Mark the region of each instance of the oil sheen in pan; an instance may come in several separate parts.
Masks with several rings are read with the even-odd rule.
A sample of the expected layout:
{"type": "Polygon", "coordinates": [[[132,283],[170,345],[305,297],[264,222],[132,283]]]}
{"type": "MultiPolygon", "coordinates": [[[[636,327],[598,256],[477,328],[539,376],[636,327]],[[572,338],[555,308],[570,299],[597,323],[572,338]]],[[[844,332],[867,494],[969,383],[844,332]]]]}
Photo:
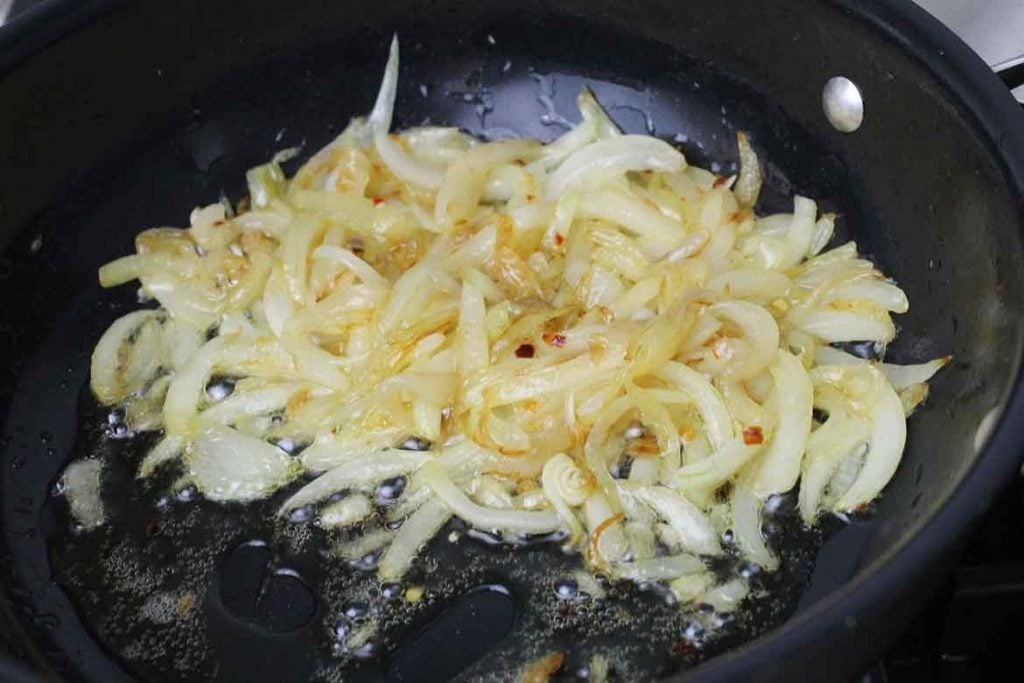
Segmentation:
{"type": "MultiPolygon", "coordinates": [[[[381,584],[375,576],[373,555],[350,562],[330,554],[339,532],[325,533],[311,521],[291,522],[273,515],[285,492],[266,501],[244,506],[210,504],[188,487],[175,490],[176,471],[141,484],[133,475],[153,436],[126,434],[84,388],[79,404],[79,434],[72,458],[93,454],[103,459],[102,491],[108,522],[96,531],[75,531],[63,499],[55,495],[46,508],[49,550],[54,573],[98,641],[132,673],[145,680],[402,680],[513,680],[528,661],[555,652],[565,652],[564,677],[584,676],[591,656],[599,652],[610,662],[613,680],[648,679],[683,669],[752,638],[791,615],[808,582],[816,553],[828,531],[804,529],[787,498],[767,517],[765,528],[783,560],[778,573],[754,575],[751,595],[737,612],[710,621],[696,609],[680,609],[664,591],[623,583],[604,586],[606,597],[596,601],[571,576],[580,559],[563,553],[555,541],[540,539],[517,548],[496,545],[453,520],[434,540],[402,584],[381,584]]],[[[747,570],[729,555],[720,563],[723,576],[747,570]]]]}

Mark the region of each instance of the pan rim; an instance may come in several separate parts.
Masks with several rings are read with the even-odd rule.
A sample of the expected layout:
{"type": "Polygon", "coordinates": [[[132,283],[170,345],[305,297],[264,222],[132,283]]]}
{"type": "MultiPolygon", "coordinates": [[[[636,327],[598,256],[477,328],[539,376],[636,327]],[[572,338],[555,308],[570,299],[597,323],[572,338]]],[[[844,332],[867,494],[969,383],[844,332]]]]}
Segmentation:
{"type": "MultiPolygon", "coordinates": [[[[1024,380],[1021,369],[1022,355],[1018,348],[1014,375],[1002,405],[1003,411],[988,440],[956,488],[902,545],[865,567],[850,582],[776,628],[683,674],[687,680],[716,680],[748,676],[754,666],[762,667],[760,676],[771,675],[770,661],[781,661],[812,647],[825,630],[837,628],[885,599],[909,589],[919,572],[952,550],[965,532],[979,521],[989,501],[1007,483],[1022,459],[1020,444],[1024,443],[1024,380]]],[[[948,90],[952,99],[968,113],[992,155],[1001,165],[1008,186],[1017,195],[1018,212],[1024,225],[1024,128],[1020,106],[985,62],[944,25],[910,0],[828,0],[829,4],[857,18],[898,46],[948,90]]],[[[50,0],[11,21],[0,30],[0,79],[16,69],[18,65],[62,38],[128,4],[131,0],[50,0]]],[[[0,673],[24,668],[14,658],[0,653],[0,673]]]]}

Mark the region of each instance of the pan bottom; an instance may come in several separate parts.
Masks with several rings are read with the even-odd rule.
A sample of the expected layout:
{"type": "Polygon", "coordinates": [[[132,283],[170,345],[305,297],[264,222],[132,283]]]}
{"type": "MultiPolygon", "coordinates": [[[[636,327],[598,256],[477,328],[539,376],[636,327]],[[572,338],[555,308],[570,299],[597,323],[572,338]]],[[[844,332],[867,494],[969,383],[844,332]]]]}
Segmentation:
{"type": "MultiPolygon", "coordinates": [[[[90,455],[103,460],[102,492],[108,523],[93,531],[76,530],[64,500],[55,492],[44,507],[45,530],[54,574],[99,643],[131,673],[147,680],[394,680],[408,681],[513,679],[527,662],[557,651],[566,654],[564,673],[583,676],[593,654],[604,655],[616,675],[627,680],[648,679],[681,670],[757,636],[791,615],[808,583],[815,556],[829,530],[802,528],[791,498],[783,498],[764,526],[783,560],[776,574],[754,574],[751,597],[733,614],[713,614],[708,605],[682,609],[662,587],[602,583],[603,599],[587,593],[597,590],[571,578],[580,558],[563,553],[556,538],[530,539],[511,549],[454,521],[437,536],[402,584],[381,584],[375,576],[375,554],[346,561],[333,550],[347,532],[325,532],[309,520],[294,522],[273,514],[288,491],[251,505],[219,505],[199,498],[191,487],[176,489],[174,468],[142,483],[133,476],[141,458],[154,441],[154,434],[131,435],[83,389],[79,409],[79,436],[72,458],[90,455]]],[[[751,571],[730,552],[715,568],[723,577],[751,571]]]]}

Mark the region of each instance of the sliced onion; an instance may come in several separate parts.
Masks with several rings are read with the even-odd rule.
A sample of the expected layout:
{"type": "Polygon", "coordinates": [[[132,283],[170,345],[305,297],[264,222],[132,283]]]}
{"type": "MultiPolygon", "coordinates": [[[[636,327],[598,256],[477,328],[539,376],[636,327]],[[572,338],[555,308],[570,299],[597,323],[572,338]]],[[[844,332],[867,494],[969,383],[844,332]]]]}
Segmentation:
{"type": "Polygon", "coordinates": [[[367,518],[373,511],[373,504],[367,496],[359,493],[354,493],[321,509],[316,520],[317,524],[324,528],[342,528],[350,526],[367,518]]]}
{"type": "Polygon", "coordinates": [[[737,134],[738,152],[740,169],[739,176],[733,190],[740,204],[747,207],[753,207],[759,196],[762,184],[762,178],[760,170],[760,163],[757,155],[750,144],[747,134],[740,130],[737,134]]]}
{"type": "Polygon", "coordinates": [[[570,537],[574,543],[579,539],[582,533],[582,528],[577,517],[570,507],[582,506],[594,486],[588,482],[579,468],[566,454],[558,453],[545,463],[541,479],[544,493],[570,533],[570,537]]]}
{"type": "Polygon", "coordinates": [[[701,603],[711,605],[716,612],[723,613],[735,611],[744,598],[749,594],[750,590],[748,583],[741,578],[736,578],[707,590],[700,599],[701,603]]]}
{"type": "Polygon", "coordinates": [[[787,248],[787,254],[785,260],[778,265],[783,268],[789,267],[797,264],[805,258],[810,249],[816,226],[817,206],[814,201],[798,195],[794,199],[794,211],[793,218],[785,237],[787,248]]]}
{"type": "MultiPolygon", "coordinates": [[[[952,356],[946,356],[921,364],[901,365],[885,363],[878,364],[879,369],[884,373],[893,389],[899,391],[927,382],[940,370],[952,361],[952,356]]],[[[834,347],[824,346],[818,348],[815,353],[815,361],[820,365],[836,364],[841,365],[855,365],[869,362],[834,347]]]]}
{"type": "Polygon", "coordinates": [[[153,473],[156,469],[165,463],[176,459],[181,455],[184,448],[184,440],[179,437],[166,436],[153,447],[145,457],[140,465],[138,472],[138,476],[142,478],[146,477],[153,473]]]}
{"type": "Polygon", "coordinates": [[[706,567],[703,561],[694,555],[684,554],[680,555],[657,557],[646,560],[617,564],[614,568],[614,572],[617,578],[630,580],[639,583],[651,581],[662,581],[674,579],[685,574],[691,574],[706,571],[706,567]]]}
{"type": "Polygon", "coordinates": [[[93,352],[91,361],[90,384],[93,393],[101,403],[112,405],[124,400],[129,394],[142,388],[155,374],[163,360],[161,340],[160,312],[153,310],[143,310],[130,313],[118,319],[104,333],[93,352]]]}
{"type": "Polygon", "coordinates": [[[489,343],[486,330],[486,307],[483,295],[478,289],[468,282],[464,282],[461,294],[458,330],[459,349],[458,366],[459,372],[464,376],[470,376],[474,373],[487,367],[490,363],[489,352],[489,343]]]}
{"type": "Polygon", "coordinates": [[[871,434],[868,451],[862,468],[853,484],[833,506],[838,510],[851,510],[874,499],[891,479],[899,464],[906,440],[906,421],[900,399],[878,370],[871,368],[878,384],[878,394],[871,414],[871,434]]]}
{"type": "Polygon", "coordinates": [[[422,547],[440,530],[452,515],[452,511],[441,500],[430,500],[425,503],[402,524],[382,558],[377,573],[382,580],[389,581],[400,579],[409,568],[422,547]]]}
{"type": "Polygon", "coordinates": [[[407,153],[387,135],[392,123],[393,110],[397,92],[399,61],[399,47],[397,35],[392,40],[388,58],[377,99],[369,119],[375,146],[380,157],[393,173],[408,182],[427,188],[436,189],[441,186],[444,175],[444,168],[421,160],[407,153]]]}
{"type": "Polygon", "coordinates": [[[792,286],[791,280],[782,273],[755,268],[738,268],[719,275],[707,282],[709,288],[719,292],[727,298],[744,299],[751,300],[761,304],[767,304],[776,299],[786,296],[792,286]]]}
{"type": "Polygon", "coordinates": [[[683,548],[691,552],[702,555],[717,555],[722,552],[718,538],[706,517],[698,508],[680,495],[665,487],[656,486],[654,487],[631,487],[623,489],[631,495],[637,497],[649,506],[677,532],[683,548]]]}
{"type": "Polygon", "coordinates": [[[731,495],[732,526],[736,543],[744,557],[769,571],[775,571],[779,565],[779,560],[769,549],[763,537],[761,529],[761,514],[762,502],[753,492],[742,486],[734,486],[731,495]]]}
{"type": "Polygon", "coordinates": [[[816,222],[807,256],[809,258],[813,257],[820,253],[828,244],[831,240],[834,233],[836,215],[831,213],[826,213],[816,222]]]}
{"type": "Polygon", "coordinates": [[[95,459],[73,461],[64,471],[61,477],[61,482],[64,494],[67,498],[71,515],[82,529],[89,530],[104,524],[106,514],[100,491],[100,477],[102,470],[102,461],[95,459]]]}
{"type": "Polygon", "coordinates": [[[300,390],[300,386],[292,385],[277,385],[242,393],[235,393],[205,410],[200,414],[200,418],[205,421],[229,425],[240,419],[259,415],[263,415],[284,409],[290,398],[300,390]]]}
{"type": "Polygon", "coordinates": [[[685,465],[676,472],[674,485],[682,492],[703,495],[716,489],[730,479],[762,449],[760,444],[745,445],[743,438],[729,440],[707,458],[685,465]]]}
{"type": "Polygon", "coordinates": [[[641,135],[623,135],[594,142],[576,151],[561,164],[548,180],[546,194],[549,201],[555,201],[565,193],[573,190],[590,188],[610,178],[630,172],[655,171],[675,173],[684,169],[686,165],[685,157],[669,144],[652,137],[641,135]]]}
{"type": "Polygon", "coordinates": [[[369,487],[384,479],[406,474],[416,469],[428,460],[429,454],[420,452],[394,450],[377,453],[371,453],[348,460],[321,475],[295,493],[280,507],[279,514],[284,514],[296,508],[315,503],[343,489],[357,487],[369,487]]]}
{"type": "Polygon", "coordinates": [[[348,249],[329,245],[322,245],[313,252],[313,257],[330,260],[345,266],[358,276],[368,286],[377,290],[386,290],[390,284],[382,277],[368,264],[348,249]]]}
{"type": "Polygon", "coordinates": [[[367,531],[352,541],[345,541],[335,544],[331,550],[332,554],[344,560],[351,561],[358,561],[388,545],[395,536],[395,532],[385,529],[367,531]]]}
{"type": "Polygon", "coordinates": [[[621,559],[628,549],[622,523],[621,515],[615,513],[604,493],[598,490],[591,493],[583,503],[583,513],[588,533],[587,557],[591,563],[601,567],[621,559]]]}
{"type": "Polygon", "coordinates": [[[562,526],[557,514],[552,511],[533,511],[501,510],[483,507],[473,502],[453,483],[440,466],[435,463],[427,463],[421,470],[424,481],[454,514],[473,526],[485,530],[504,530],[531,533],[546,533],[558,529],[562,526]]]}
{"type": "Polygon", "coordinates": [[[843,310],[819,309],[806,314],[798,323],[800,329],[827,342],[867,341],[888,342],[895,338],[895,328],[887,313],[883,309],[867,310],[863,312],[843,310]]]}
{"type": "Polygon", "coordinates": [[[777,322],[763,307],[745,301],[733,300],[713,305],[708,311],[713,315],[727,319],[742,329],[744,338],[750,342],[750,353],[736,363],[730,366],[728,372],[733,380],[749,379],[763,370],[774,360],[779,346],[779,332],[777,322]]]}
{"type": "Polygon", "coordinates": [[[697,601],[714,583],[714,575],[709,572],[701,572],[703,573],[687,574],[679,577],[671,581],[669,585],[670,589],[678,601],[685,605],[697,601]]]}
{"type": "Polygon", "coordinates": [[[869,302],[894,313],[906,313],[909,309],[909,303],[905,294],[900,288],[889,282],[878,279],[854,279],[837,286],[822,299],[826,302],[839,301],[843,300],[869,302]]]}
{"type": "Polygon", "coordinates": [[[662,258],[675,250],[684,249],[679,258],[684,258],[696,252],[709,238],[707,231],[698,231],[689,235],[681,223],[670,218],[625,192],[612,190],[584,193],[580,197],[576,213],[576,217],[596,219],[619,225],[642,238],[642,249],[647,257],[653,260],[662,258]]]}
{"type": "Polygon", "coordinates": [[[264,497],[289,481],[299,474],[301,468],[285,452],[266,442],[226,427],[212,426],[205,429],[195,437],[186,456],[186,461],[191,478],[201,492],[209,499],[220,502],[233,501],[250,501],[264,497]]]}
{"type": "Polygon", "coordinates": [[[164,407],[164,422],[168,435],[181,436],[189,434],[194,428],[200,400],[205,390],[206,383],[225,353],[235,342],[235,338],[230,336],[219,336],[205,344],[192,358],[189,363],[176,374],[169,388],[164,407]]]}
{"type": "Polygon", "coordinates": [[[825,490],[837,467],[857,449],[864,445],[870,434],[870,423],[865,420],[855,419],[840,411],[830,414],[826,422],[812,433],[808,441],[800,484],[798,503],[801,516],[806,524],[813,524],[817,517],[825,490]]]}
{"type": "Polygon", "coordinates": [[[528,159],[535,154],[539,145],[536,141],[524,139],[495,142],[474,147],[448,168],[437,194],[435,205],[435,222],[440,226],[446,226],[450,229],[454,224],[467,221],[476,210],[482,196],[487,179],[491,169],[515,160],[528,159]]]}
{"type": "Polygon", "coordinates": [[[775,388],[770,399],[776,416],[774,432],[763,454],[759,456],[757,473],[752,484],[752,492],[763,499],[772,494],[788,491],[796,484],[811,427],[814,396],[812,383],[800,361],[790,353],[779,350],[771,369],[771,374],[775,381],[775,388]]]}

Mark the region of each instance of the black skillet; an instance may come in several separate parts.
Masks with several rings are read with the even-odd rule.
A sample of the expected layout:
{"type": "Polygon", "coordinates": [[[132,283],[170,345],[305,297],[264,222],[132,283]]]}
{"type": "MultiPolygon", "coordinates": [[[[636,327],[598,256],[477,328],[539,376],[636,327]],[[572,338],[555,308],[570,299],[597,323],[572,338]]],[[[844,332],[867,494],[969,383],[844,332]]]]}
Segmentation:
{"type": "MultiPolygon", "coordinates": [[[[127,665],[78,616],[91,612],[80,593],[75,606],[54,577],[49,554],[65,521],[49,499],[51,484],[73,451],[91,444],[79,424],[100,419],[83,390],[91,347],[110,320],[134,304],[131,291],[100,292],[95,267],[131,249],[131,236],[145,226],[183,223],[193,205],[241,195],[243,171],[283,147],[300,144],[308,155],[371,105],[389,36],[398,30],[405,51],[395,125],[445,122],[484,135],[525,134],[550,139],[562,129],[545,121],[537,90],[552,85],[556,111],[572,119],[578,86],[589,83],[624,128],[677,139],[691,160],[704,165],[735,163],[734,130],[747,130],[770,168],[762,210],[781,210],[792,192],[804,193],[839,211],[842,236],[853,236],[908,293],[912,306],[889,357],[908,362],[951,352],[957,361],[936,380],[929,403],[911,420],[907,454],[894,480],[869,516],[830,536],[811,575],[806,561],[783,588],[788,600],[751,630],[767,632],[687,671],[696,679],[845,680],[878,653],[924,601],[961,537],[1018,466],[1024,403],[1019,381],[1024,299],[1024,119],[1003,86],[965,45],[911,3],[899,0],[650,1],[633,5],[605,0],[550,2],[301,2],[180,0],[176,3],[62,0],[40,7],[0,31],[0,476],[2,503],[0,630],[13,655],[0,657],[0,676],[17,681],[49,676],[97,681],[189,677],[188,673],[127,665]],[[863,94],[867,116],[856,133],[837,133],[822,114],[821,89],[836,74],[852,78],[863,94]]],[[[217,568],[204,610],[227,614],[210,638],[213,660],[190,674],[230,680],[304,679],[312,675],[311,652],[322,622],[336,606],[316,597],[315,568],[299,590],[280,583],[286,618],[272,623],[253,615],[260,607],[222,586],[245,586],[238,574],[224,580],[217,568]]],[[[440,680],[462,669],[522,620],[510,600],[487,594],[470,608],[444,614],[445,600],[431,609],[458,637],[436,630],[393,654],[361,668],[361,675],[440,680]]],[[[239,562],[231,547],[253,535],[241,528],[225,540],[218,564],[239,562]]],[[[642,642],[644,633],[620,632],[613,637],[642,642]]]]}

